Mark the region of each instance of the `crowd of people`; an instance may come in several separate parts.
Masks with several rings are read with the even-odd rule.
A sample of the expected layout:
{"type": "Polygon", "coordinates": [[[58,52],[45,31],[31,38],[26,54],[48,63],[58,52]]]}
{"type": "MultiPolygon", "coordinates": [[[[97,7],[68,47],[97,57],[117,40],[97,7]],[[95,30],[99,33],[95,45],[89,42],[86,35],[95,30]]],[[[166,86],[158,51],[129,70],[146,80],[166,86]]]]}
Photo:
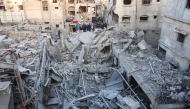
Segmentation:
{"type": "Polygon", "coordinates": [[[76,30],[79,31],[80,30],[84,32],[89,31],[93,31],[96,29],[94,28],[99,28],[103,29],[107,28],[107,24],[105,23],[93,23],[95,24],[87,23],[77,23],[76,26],[76,30]]]}
{"type": "Polygon", "coordinates": [[[78,30],[82,30],[84,31],[82,32],[91,31],[92,27],[92,26],[89,22],[88,24],[84,23],[82,24],[78,23],[76,26],[77,32],[78,30]]]}

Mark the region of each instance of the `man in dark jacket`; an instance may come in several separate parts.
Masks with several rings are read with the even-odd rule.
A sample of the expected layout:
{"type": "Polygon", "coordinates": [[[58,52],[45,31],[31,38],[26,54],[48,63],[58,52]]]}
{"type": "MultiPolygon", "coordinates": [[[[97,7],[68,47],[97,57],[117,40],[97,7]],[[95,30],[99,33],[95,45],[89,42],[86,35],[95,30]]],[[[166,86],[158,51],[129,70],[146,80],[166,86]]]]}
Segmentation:
{"type": "Polygon", "coordinates": [[[89,31],[91,31],[92,27],[91,29],[91,24],[89,22],[89,31]]]}
{"type": "Polygon", "coordinates": [[[83,32],[86,32],[86,26],[85,22],[82,26],[83,30],[83,32]]]}

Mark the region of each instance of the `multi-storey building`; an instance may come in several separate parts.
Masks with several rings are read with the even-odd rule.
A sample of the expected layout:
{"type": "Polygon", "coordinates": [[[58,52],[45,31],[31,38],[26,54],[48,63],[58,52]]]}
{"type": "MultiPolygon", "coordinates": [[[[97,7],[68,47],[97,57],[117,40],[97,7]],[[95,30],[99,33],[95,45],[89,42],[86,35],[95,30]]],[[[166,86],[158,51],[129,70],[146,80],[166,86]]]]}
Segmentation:
{"type": "Polygon", "coordinates": [[[45,0],[41,1],[37,0],[31,0],[25,1],[19,0],[11,1],[5,0],[0,2],[0,18],[2,23],[13,22],[18,22],[26,20],[24,19],[33,20],[38,22],[42,22],[45,24],[50,24],[54,27],[58,27],[61,29],[65,28],[64,27],[65,19],[66,18],[65,13],[65,1],[63,0],[45,0]]]}
{"type": "Polygon", "coordinates": [[[159,41],[159,49],[161,53],[160,54],[161,57],[166,59],[170,61],[173,66],[180,69],[182,71],[184,71],[188,69],[189,68],[190,60],[190,44],[189,46],[190,40],[190,33],[189,35],[190,29],[190,0],[168,0],[165,11],[164,15],[164,19],[163,19],[161,35],[159,41]]]}
{"type": "Polygon", "coordinates": [[[160,34],[161,29],[162,21],[163,14],[167,0],[109,0],[106,10],[105,15],[106,16],[104,20],[109,25],[115,26],[121,29],[138,30],[142,30],[146,33],[145,34],[144,38],[147,43],[151,45],[155,48],[158,47],[158,42],[160,34]]]}
{"type": "Polygon", "coordinates": [[[66,13],[69,18],[73,18],[80,21],[81,20],[88,21],[86,20],[91,20],[93,16],[94,18],[96,15],[96,5],[94,0],[66,0],[66,13]]]}
{"type": "Polygon", "coordinates": [[[32,1],[27,1],[23,2],[24,10],[25,14],[25,18],[27,19],[43,22],[46,24],[50,24],[54,27],[64,28],[65,18],[65,1],[63,0],[45,0],[41,1],[35,0],[30,0],[32,1]]]}
{"type": "Polygon", "coordinates": [[[118,27],[127,29],[131,29],[133,30],[137,29],[148,30],[146,29],[154,30],[159,29],[161,24],[160,20],[161,20],[162,13],[164,9],[164,5],[166,0],[109,0],[109,2],[107,8],[107,16],[108,16],[106,20],[108,24],[113,25],[117,24],[118,27]]]}
{"type": "Polygon", "coordinates": [[[19,22],[25,20],[25,18],[22,2],[24,1],[20,0],[0,0],[0,22],[4,23],[11,22],[19,22]]]}

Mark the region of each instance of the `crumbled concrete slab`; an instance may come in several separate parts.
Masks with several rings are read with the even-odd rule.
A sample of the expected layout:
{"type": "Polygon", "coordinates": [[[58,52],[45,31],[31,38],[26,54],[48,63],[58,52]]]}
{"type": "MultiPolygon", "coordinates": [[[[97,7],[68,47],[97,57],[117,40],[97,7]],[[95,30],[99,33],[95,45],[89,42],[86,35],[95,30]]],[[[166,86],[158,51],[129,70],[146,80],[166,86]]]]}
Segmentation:
{"type": "Polygon", "coordinates": [[[144,50],[148,48],[148,47],[147,43],[143,40],[139,43],[138,42],[138,47],[142,50],[144,50]]]}
{"type": "Polygon", "coordinates": [[[86,32],[79,34],[79,36],[78,37],[81,42],[85,44],[89,44],[92,43],[93,40],[96,35],[97,34],[94,34],[90,32],[86,32]]]}
{"type": "MultiPolygon", "coordinates": [[[[24,21],[18,26],[7,26],[3,31],[12,34],[7,35],[6,39],[2,37],[2,42],[6,42],[4,46],[0,46],[0,55],[1,57],[0,72],[6,72],[6,75],[0,75],[0,79],[3,78],[2,81],[10,80],[16,86],[18,85],[16,80],[11,78],[15,72],[18,74],[20,84],[18,88],[23,91],[19,96],[15,94],[13,96],[18,98],[22,96],[23,100],[18,100],[18,102],[24,102],[26,106],[31,105],[34,107],[40,107],[35,104],[41,103],[40,106],[50,108],[61,108],[65,109],[72,108],[83,108],[87,107],[90,109],[98,109],[105,108],[112,109],[121,108],[125,109],[129,108],[148,107],[151,101],[152,106],[159,104],[166,103],[170,104],[174,102],[185,102],[190,101],[188,89],[190,80],[188,76],[171,67],[171,62],[161,61],[149,51],[149,47],[143,39],[139,44],[135,44],[136,40],[140,37],[144,35],[143,31],[137,32],[137,39],[134,31],[127,30],[121,30],[117,28],[108,28],[107,30],[97,29],[94,33],[90,32],[75,33],[70,36],[66,37],[61,36],[61,39],[53,36],[58,33],[55,31],[47,31],[44,29],[47,25],[38,24],[33,21],[24,21]],[[141,100],[139,94],[147,95],[146,100],[141,100]],[[40,26],[43,30],[38,30],[40,26]],[[136,81],[136,87],[134,83],[134,81],[136,81]],[[163,98],[167,100],[163,102],[163,98]],[[135,94],[135,97],[130,96],[135,94]]],[[[14,91],[19,91],[15,87],[14,91]]]]}

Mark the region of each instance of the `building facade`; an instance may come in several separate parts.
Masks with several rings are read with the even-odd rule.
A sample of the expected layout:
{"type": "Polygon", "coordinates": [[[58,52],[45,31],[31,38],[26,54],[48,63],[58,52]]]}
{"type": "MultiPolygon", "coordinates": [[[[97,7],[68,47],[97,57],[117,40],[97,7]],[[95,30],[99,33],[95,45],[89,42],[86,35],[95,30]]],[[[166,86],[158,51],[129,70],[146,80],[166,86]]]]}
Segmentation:
{"type": "Polygon", "coordinates": [[[25,20],[25,18],[22,2],[24,1],[20,0],[0,0],[0,22],[4,23],[11,22],[19,22],[25,20]]]}
{"type": "Polygon", "coordinates": [[[66,18],[65,13],[65,0],[42,0],[44,1],[32,0],[25,1],[19,0],[15,0],[9,1],[3,0],[5,1],[0,2],[0,18],[2,23],[14,22],[16,23],[26,20],[24,19],[33,20],[37,22],[41,22],[45,24],[50,24],[54,27],[58,27],[61,29],[65,28],[64,27],[65,19],[66,18]]]}
{"type": "Polygon", "coordinates": [[[182,71],[184,71],[188,69],[189,68],[190,58],[190,44],[189,46],[190,40],[190,34],[189,36],[190,28],[190,0],[168,0],[165,11],[164,16],[162,27],[161,35],[159,41],[159,48],[161,57],[162,57],[170,61],[172,65],[182,71]]]}
{"type": "Polygon", "coordinates": [[[65,1],[63,0],[47,0],[41,1],[34,0],[30,1],[27,1],[23,2],[24,10],[25,14],[25,18],[28,19],[37,21],[42,22],[45,24],[50,24],[54,27],[58,27],[62,29],[64,28],[65,18],[66,17],[65,14],[65,1]]]}
{"type": "Polygon", "coordinates": [[[110,25],[115,25],[121,28],[129,29],[133,30],[137,29],[148,30],[153,30],[160,29],[161,25],[162,15],[166,1],[167,0],[109,0],[109,2],[107,6],[107,18],[104,20],[110,25]]]}
{"type": "Polygon", "coordinates": [[[93,19],[91,18],[96,16],[96,2],[93,0],[66,0],[66,16],[67,14],[69,20],[69,18],[74,19],[75,19],[79,21],[81,20],[85,21],[93,19]]]}

